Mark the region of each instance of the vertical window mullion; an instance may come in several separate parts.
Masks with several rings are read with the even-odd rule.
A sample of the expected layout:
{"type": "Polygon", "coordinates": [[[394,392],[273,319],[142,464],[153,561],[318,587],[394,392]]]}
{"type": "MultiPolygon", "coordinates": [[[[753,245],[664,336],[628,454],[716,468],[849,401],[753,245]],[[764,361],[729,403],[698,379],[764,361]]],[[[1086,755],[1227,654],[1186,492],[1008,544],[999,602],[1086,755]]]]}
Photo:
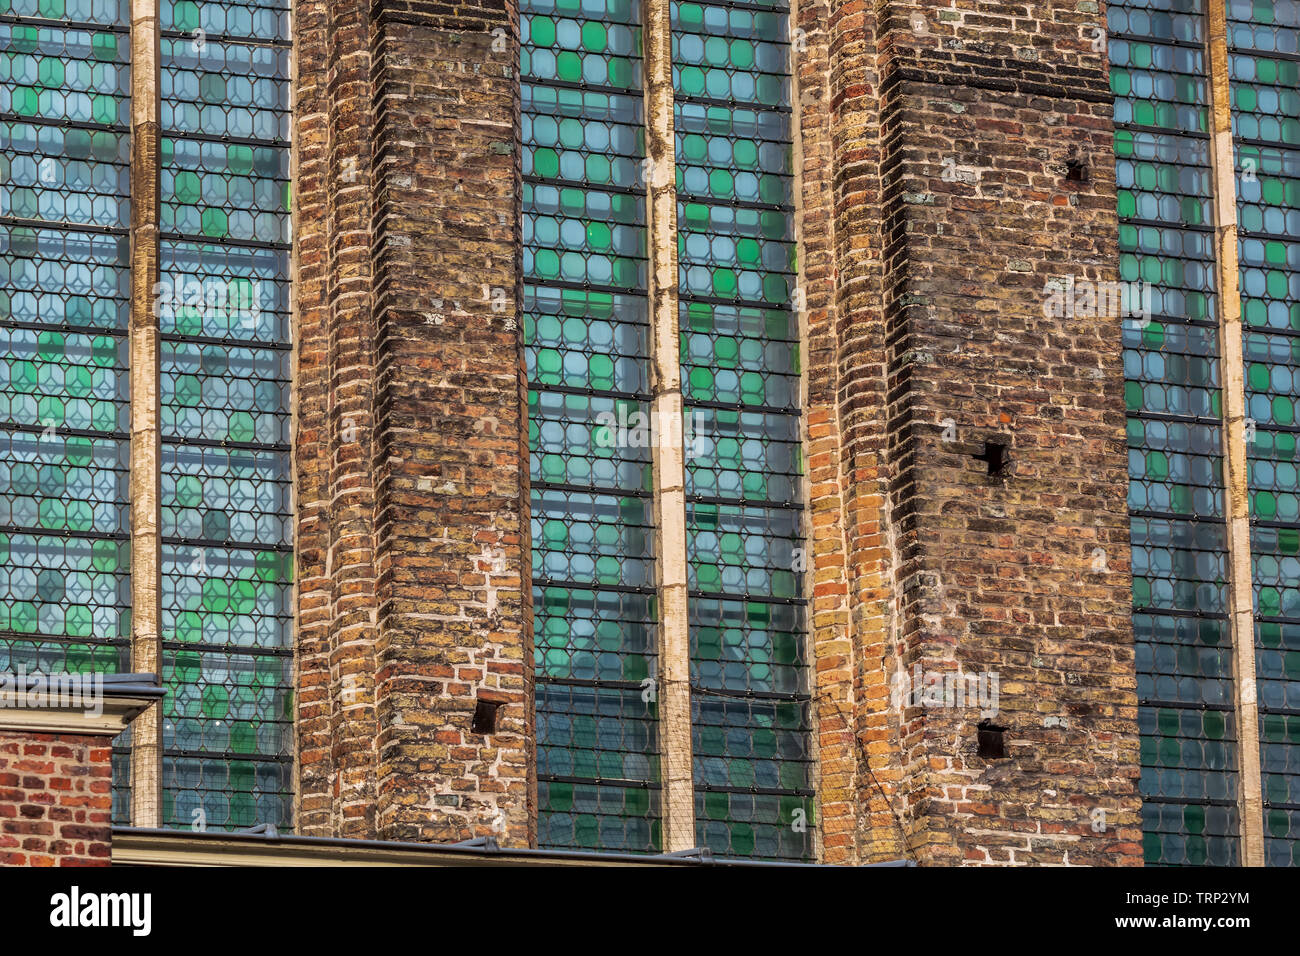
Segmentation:
{"type": "MultiPolygon", "coordinates": [[[[131,441],[130,446],[132,671],[161,675],[159,540],[159,402],[158,395],[159,325],[155,306],[158,265],[159,126],[158,121],[158,0],[131,0],[132,124],[131,306],[129,352],[131,441]]],[[[134,721],[131,730],[131,824],[142,828],[162,826],[162,706],[149,708],[134,721]]]]}
{"type": "Polygon", "coordinates": [[[644,0],[646,149],[646,186],[647,190],[653,408],[652,427],[655,483],[657,580],[660,608],[659,732],[664,783],[665,851],[678,852],[697,846],[694,811],[691,709],[688,577],[685,478],[685,440],[677,304],[678,241],[675,178],[674,99],[671,14],[669,0],[644,0]]]}

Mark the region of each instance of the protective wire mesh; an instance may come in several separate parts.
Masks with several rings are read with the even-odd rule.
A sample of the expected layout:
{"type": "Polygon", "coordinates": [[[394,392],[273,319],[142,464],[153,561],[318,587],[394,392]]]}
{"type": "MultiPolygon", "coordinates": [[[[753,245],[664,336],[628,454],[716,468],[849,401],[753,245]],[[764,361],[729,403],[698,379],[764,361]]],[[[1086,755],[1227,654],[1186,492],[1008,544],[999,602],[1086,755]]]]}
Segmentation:
{"type": "Polygon", "coordinates": [[[1164,865],[1231,864],[1238,862],[1236,730],[1232,710],[1232,652],[1226,612],[1226,552],[1222,476],[1220,371],[1214,283],[1204,0],[1121,0],[1107,5],[1112,87],[1115,94],[1115,143],[1120,229],[1120,280],[1153,286],[1151,317],[1124,321],[1135,636],[1137,658],[1145,862],[1164,865]]]}
{"type": "Polygon", "coordinates": [[[650,432],[645,205],[640,169],[644,153],[639,5],[631,0],[528,0],[521,4],[525,339],[529,393],[537,743],[540,846],[647,852],[662,850],[656,704],[649,680],[657,673],[650,432]]]}
{"type": "Polygon", "coordinates": [[[290,826],[292,767],[291,581],[293,564],[289,456],[289,221],[289,0],[255,0],[240,4],[161,0],[161,206],[160,210],[161,454],[163,680],[167,690],[163,736],[164,825],[236,828],[263,822],[290,826]]]}
{"type": "MultiPolygon", "coordinates": [[[[0,0],[0,535],[0,671],[71,673],[129,670],[129,421],[126,343],[129,292],[130,86],[127,0],[0,0]]],[[[129,761],[124,739],[114,756],[115,777],[124,784],[129,761]]],[[[114,792],[114,816],[122,818],[128,795],[124,785],[114,792]]]]}

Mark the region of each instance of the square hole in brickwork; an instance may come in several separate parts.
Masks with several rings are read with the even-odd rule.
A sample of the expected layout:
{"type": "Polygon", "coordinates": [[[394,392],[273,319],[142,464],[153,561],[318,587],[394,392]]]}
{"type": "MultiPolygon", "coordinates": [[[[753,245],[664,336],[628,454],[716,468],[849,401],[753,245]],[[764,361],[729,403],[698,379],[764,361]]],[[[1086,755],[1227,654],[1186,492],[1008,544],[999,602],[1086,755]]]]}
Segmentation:
{"type": "Polygon", "coordinates": [[[496,732],[497,713],[500,706],[500,702],[482,699],[478,699],[472,720],[471,729],[472,733],[483,735],[490,735],[496,732]]]}

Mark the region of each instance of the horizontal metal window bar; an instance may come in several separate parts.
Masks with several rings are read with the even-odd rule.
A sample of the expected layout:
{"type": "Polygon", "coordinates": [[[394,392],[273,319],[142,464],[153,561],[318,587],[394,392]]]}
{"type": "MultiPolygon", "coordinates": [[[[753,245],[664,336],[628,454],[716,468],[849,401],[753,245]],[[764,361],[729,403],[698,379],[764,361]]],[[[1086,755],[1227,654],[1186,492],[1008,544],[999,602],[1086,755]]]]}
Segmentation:
{"type": "MultiPolygon", "coordinates": [[[[679,290],[678,295],[679,302],[697,302],[703,304],[721,305],[772,311],[793,312],[791,303],[774,303],[757,300],[745,299],[738,296],[729,298],[702,295],[683,292],[679,290]]],[[[679,260],[679,265],[690,265],[683,260],[679,260]]],[[[778,273],[785,275],[793,276],[793,273],[778,273]]]]}
{"type": "MultiPolygon", "coordinates": [[[[1186,130],[1179,128],[1151,126],[1143,124],[1127,123],[1115,123],[1115,128],[1135,132],[1150,133],[1164,136],[1179,137],[1209,141],[1212,136],[1207,132],[1186,130]]],[[[1208,161],[1204,164],[1181,163],[1193,167],[1209,169],[1208,161]]],[[[1140,103],[1147,101],[1139,99],[1140,103]]],[[[1121,157],[1126,160],[1131,157],[1121,157]]]]}
{"type": "MultiPolygon", "coordinates": [[[[60,437],[84,437],[88,438],[118,441],[127,441],[130,437],[129,432],[119,431],[104,431],[58,426],[53,429],[53,434],[60,437]]],[[[46,432],[46,427],[38,424],[30,425],[7,422],[0,422],[0,431],[38,435],[46,432]]],[[[125,408],[126,403],[123,399],[117,399],[114,403],[125,408]]]]}
{"type": "Polygon", "coordinates": [[[631,789],[659,790],[662,784],[656,781],[645,781],[620,778],[586,777],[540,773],[536,776],[539,782],[595,786],[610,786],[631,789]]]}
{"type": "MultiPolygon", "coordinates": [[[[70,334],[83,334],[89,336],[108,336],[125,339],[128,334],[128,329],[115,327],[80,326],[65,322],[55,322],[25,321],[8,318],[0,319],[0,327],[45,332],[58,332],[70,334]]],[[[121,367],[118,371],[126,371],[125,367],[121,367]]],[[[125,398],[121,403],[126,404],[125,398]]]]}
{"type": "MultiPolygon", "coordinates": [[[[1169,413],[1150,411],[1130,412],[1127,417],[1142,420],[1204,425],[1222,427],[1222,419],[1175,413],[1169,413]]],[[[1220,386],[1214,385],[1200,386],[1207,389],[1217,390],[1220,386]]]]}
{"type": "MultiPolygon", "coordinates": [[[[1188,806],[1210,806],[1236,809],[1239,803],[1234,799],[1206,798],[1193,798],[1179,797],[1142,793],[1142,801],[1146,803],[1152,803],[1188,806]]],[[[1235,834],[1224,835],[1224,839],[1235,839],[1235,834]]],[[[1230,771],[1231,775],[1235,776],[1235,771],[1230,771]]]]}
{"type": "MultiPolygon", "coordinates": [[[[801,502],[793,500],[778,500],[738,498],[693,494],[688,491],[685,496],[687,504],[700,504],[726,506],[741,506],[757,509],[802,511],[805,507],[801,502]]],[[[687,459],[687,468],[690,469],[690,459],[687,459]]],[[[789,476],[798,478],[803,476],[789,476]]],[[[769,471],[767,475],[772,476],[769,471]]]]}
{"type": "MultiPolygon", "coordinates": [[[[227,654],[250,657],[274,657],[291,659],[295,652],[293,647],[252,647],[241,645],[227,645],[204,642],[189,642],[170,640],[164,640],[161,645],[164,651],[183,651],[192,650],[206,653],[227,654]]],[[[284,687],[289,688],[287,683],[284,687]]]]}
{"type": "MultiPolygon", "coordinates": [[[[1106,34],[1106,39],[1116,39],[1140,43],[1149,43],[1155,45],[1195,50],[1199,52],[1204,50],[1204,40],[1196,41],[1190,41],[1173,38],[1160,37],[1124,32],[1111,32],[1106,34]]],[[[1145,71],[1149,68],[1133,68],[1145,71]]],[[[1114,66],[1124,68],[1121,63],[1114,66]]]]}
{"type": "Polygon", "coordinates": [[[1233,141],[1235,146],[1246,145],[1276,149],[1281,152],[1300,153],[1300,144],[1285,143],[1274,140],[1268,140],[1234,136],[1233,141]]]}
{"type": "MultiPolygon", "coordinates": [[[[204,42],[215,42],[220,44],[262,46],[279,48],[287,51],[292,49],[292,41],[277,38],[244,36],[229,34],[204,33],[204,42]]],[[[199,31],[182,31],[174,29],[159,29],[159,34],[162,38],[195,41],[199,31]]]]}
{"type": "MultiPolygon", "coordinates": [[[[529,390],[544,393],[564,394],[588,397],[600,397],[649,403],[654,397],[648,393],[642,393],[547,384],[535,382],[530,380],[528,384],[529,390]]],[[[640,356],[627,356],[632,360],[650,362],[649,358],[640,356]]]]}
{"type": "MultiPolygon", "coordinates": [[[[592,689],[605,689],[623,691],[640,691],[644,689],[644,683],[636,681],[566,678],[543,676],[539,674],[535,677],[536,683],[560,687],[578,687],[592,689]]],[[[653,654],[641,655],[652,659],[653,654]]]]}
{"type": "MultiPolygon", "coordinates": [[[[691,683],[690,687],[693,693],[724,698],[780,701],[804,703],[812,700],[811,695],[791,692],[758,691],[749,689],[742,691],[736,691],[691,683]]],[[[797,665],[786,665],[793,667],[797,666],[801,669],[808,669],[806,663],[797,665]]],[[[693,659],[693,663],[699,659],[693,659]]]]}
{"type": "Polygon", "coordinates": [[[51,220],[32,219],[0,215],[0,225],[16,228],[29,228],[46,231],[74,232],[125,237],[129,235],[129,228],[104,226],[100,225],[51,220]]]}
{"type": "MultiPolygon", "coordinates": [[[[294,759],[292,755],[274,755],[243,753],[228,751],[202,751],[168,747],[164,747],[163,752],[164,760],[171,758],[223,761],[247,761],[263,763],[277,763],[291,765],[294,759]]],[[[270,720],[259,716],[260,723],[286,727],[291,724],[292,720],[270,720]]],[[[278,793],[278,791],[264,790],[254,786],[254,792],[278,793]]],[[[222,788],[220,792],[226,793],[231,792],[222,788]]],[[[218,788],[210,788],[210,793],[218,788]]],[[[192,788],[180,788],[187,791],[192,788]]],[[[214,721],[204,721],[204,723],[211,723],[214,721]]]]}
{"type": "MultiPolygon", "coordinates": [[[[227,540],[184,538],[163,535],[161,539],[162,543],[169,546],[219,550],[246,550],[269,551],[281,553],[293,553],[293,544],[280,544],[227,540]]],[[[292,516],[286,514],[272,516],[286,518],[292,516]]]]}
{"type": "MultiPolygon", "coordinates": [[[[0,629],[0,643],[11,642],[21,644],[66,645],[80,646],[88,645],[94,648],[117,648],[126,649],[130,647],[130,638],[77,638],[62,634],[49,634],[22,632],[0,629]]],[[[110,605],[117,610],[128,610],[124,605],[110,605]]]]}
{"type": "MultiPolygon", "coordinates": [[[[584,92],[592,92],[627,97],[636,100],[638,106],[642,103],[643,92],[641,87],[617,87],[580,81],[576,82],[557,79],[544,79],[525,75],[521,80],[522,86],[562,89],[584,92]]],[[[628,57],[627,59],[640,65],[641,57],[628,57]]],[[[632,125],[625,121],[619,120],[619,125],[632,125]]],[[[525,44],[525,49],[530,48],[531,44],[525,44]]]]}
{"type": "MultiPolygon", "coordinates": [[[[746,110],[758,113],[771,112],[775,113],[790,114],[792,111],[790,106],[780,104],[774,105],[762,104],[730,98],[726,99],[702,96],[686,95],[674,89],[674,103],[688,103],[734,110],[746,110]]],[[[771,77],[779,74],[763,74],[771,77]]],[[[678,63],[674,64],[678,66],[685,65],[678,63]]]]}
{"type": "MultiPolygon", "coordinates": [[[[174,129],[165,129],[160,134],[162,139],[220,143],[231,145],[241,145],[288,150],[292,141],[285,139],[268,139],[234,136],[227,134],[216,134],[174,129]]],[[[272,177],[257,177],[273,179],[280,182],[289,182],[288,178],[272,177]]],[[[165,168],[179,167],[174,158],[165,168]]]]}
{"type": "MultiPolygon", "coordinates": [[[[5,534],[52,538],[71,538],[81,540],[106,540],[125,541],[130,539],[129,532],[109,531],[36,528],[20,525],[0,524],[0,532],[5,534]]],[[[112,503],[126,514],[127,508],[126,503],[112,503]]],[[[126,475],[126,469],[113,469],[119,474],[126,475]]]]}
{"type": "MultiPolygon", "coordinates": [[[[559,482],[539,481],[531,482],[531,489],[536,490],[556,491],[567,493],[590,494],[597,494],[603,496],[649,498],[653,497],[653,492],[648,490],[592,485],[582,485],[559,482]]],[[[644,464],[649,465],[648,460],[644,464]]]]}
{"type": "Polygon", "coordinates": [[[10,14],[1,14],[0,23],[8,23],[16,25],[31,26],[62,30],[93,32],[107,32],[128,35],[130,31],[129,25],[116,23],[109,24],[92,21],[58,19],[10,14]]]}
{"type": "Polygon", "coordinates": [[[738,603],[758,603],[800,607],[808,605],[807,599],[799,598],[780,598],[768,595],[750,594],[741,594],[734,592],[708,592],[692,589],[688,593],[688,597],[694,599],[713,600],[738,603]]]}
{"type": "MultiPolygon", "coordinates": [[[[529,174],[522,176],[522,181],[527,184],[550,186],[558,188],[605,193],[613,193],[634,196],[640,199],[645,199],[645,187],[626,187],[602,183],[589,183],[558,178],[547,178],[529,174]]],[[[637,224],[624,224],[637,228],[644,228],[644,222],[637,224]]],[[[531,212],[525,203],[525,213],[531,212]]],[[[628,157],[634,159],[638,157],[628,157]]]]}
{"type": "MultiPolygon", "coordinates": [[[[199,245],[207,245],[224,246],[281,251],[292,251],[292,242],[248,240],[227,238],[216,238],[190,234],[171,232],[160,232],[160,239],[165,241],[184,242],[199,245]]],[[[284,281],[277,279],[273,281],[284,281]]]]}
{"type": "MultiPolygon", "coordinates": [[[[118,124],[105,124],[91,121],[75,120],[65,117],[27,116],[11,112],[0,111],[0,122],[10,122],[20,125],[34,125],[116,133],[126,135],[130,132],[130,126],[118,124]]],[[[105,165],[112,165],[124,169],[129,168],[130,162],[129,158],[121,162],[102,163],[105,165]]]]}
{"type": "MultiPolygon", "coordinates": [[[[1147,509],[1134,509],[1129,511],[1129,516],[1158,520],[1169,520],[1191,524],[1200,523],[1223,524],[1225,520],[1222,515],[1208,515],[1167,512],[1147,509]]],[[[1197,486],[1201,487],[1207,487],[1215,491],[1222,491],[1222,486],[1197,486]]]]}
{"type": "Polygon", "coordinates": [[[606,591],[611,592],[654,596],[658,591],[653,585],[643,586],[616,584],[594,584],[586,582],[578,582],[535,576],[531,580],[534,588],[555,587],[576,590],[584,590],[598,592],[606,591]]]}
{"type": "MultiPolygon", "coordinates": [[[[1293,53],[1285,51],[1269,51],[1244,48],[1229,44],[1228,53],[1243,56],[1258,60],[1281,60],[1295,62],[1300,62],[1300,53],[1293,53]]],[[[1238,83],[1248,83],[1259,86],[1271,86],[1281,89],[1287,88],[1280,84],[1271,84],[1242,80],[1235,77],[1230,77],[1231,82],[1238,83]]],[[[1263,26],[1242,21],[1228,20],[1229,26],[1228,35],[1232,35],[1231,26],[1263,26]]]]}
{"type": "MultiPolygon", "coordinates": [[[[789,214],[794,212],[794,206],[790,204],[780,204],[767,202],[735,199],[727,200],[688,192],[684,190],[678,190],[676,194],[679,206],[693,203],[711,206],[781,212],[789,214]]],[[[706,165],[702,168],[720,169],[727,172],[740,171],[722,167],[706,165]]],[[[772,175],[792,178],[789,174],[763,173],[763,175],[772,175]]],[[[676,165],[680,168],[685,165],[694,165],[678,161],[676,165]]],[[[768,240],[793,242],[796,240],[792,237],[785,240],[768,240]]]]}
{"type": "MultiPolygon", "coordinates": [[[[1165,220],[1152,220],[1134,217],[1123,217],[1119,220],[1121,225],[1130,225],[1147,228],[1155,228],[1167,231],[1180,231],[1199,232],[1213,234],[1215,230],[1212,225],[1192,224],[1180,222],[1176,223],[1165,220]]],[[[1177,256],[1182,261],[1213,262],[1213,255],[1205,257],[1199,257],[1177,256]]],[[[1208,202],[1210,197],[1194,197],[1187,198],[1203,199],[1208,202]]],[[[1136,192],[1147,192],[1143,190],[1132,190],[1136,192]]],[[[1146,255],[1156,255],[1150,252],[1146,255]]]]}
{"type": "MultiPolygon", "coordinates": [[[[769,4],[745,2],[745,0],[695,0],[697,6],[729,9],[750,10],[780,16],[789,16],[788,7],[782,7],[769,4]]],[[[684,32],[678,29],[676,16],[672,16],[672,33],[677,34],[684,32]]],[[[682,0],[672,0],[671,7],[679,7],[682,0]]]]}
{"type": "Polygon", "coordinates": [[[165,332],[160,334],[160,339],[165,342],[180,344],[191,344],[208,345],[255,350],[260,349],[280,351],[292,351],[293,343],[280,340],[273,341],[196,335],[187,335],[165,332]]]}
{"type": "Polygon", "coordinates": [[[167,434],[163,434],[160,439],[162,444],[189,447],[228,448],[251,451],[263,451],[271,453],[288,453],[293,449],[289,443],[269,443],[233,441],[224,439],[189,438],[167,434]]]}
{"type": "Polygon", "coordinates": [[[1144,615],[1220,620],[1227,621],[1228,616],[1227,612],[1190,609],[1172,608],[1134,607],[1131,612],[1133,616],[1144,615]]]}
{"type": "MultiPolygon", "coordinates": [[[[789,788],[757,787],[740,787],[696,782],[694,788],[697,793],[721,793],[778,796],[810,797],[815,796],[815,790],[804,788],[793,789],[789,788]]],[[[696,759],[709,756],[696,753],[696,759]]],[[[810,765],[812,761],[798,761],[802,763],[810,765]]],[[[786,760],[785,763],[794,763],[795,761],[786,760]]]]}
{"type": "MultiPolygon", "coordinates": [[[[723,411],[746,412],[759,414],[783,416],[793,418],[801,418],[802,410],[796,407],[782,406],[774,406],[759,404],[749,404],[738,402],[726,402],[707,400],[695,400],[686,397],[683,404],[689,408],[696,408],[723,411]]],[[[688,330],[683,330],[683,334],[688,334],[688,330]]]]}
{"type": "MultiPolygon", "coordinates": [[[[1271,707],[1260,703],[1260,712],[1264,714],[1292,717],[1300,717],[1300,708],[1290,707],[1271,707]]],[[[1266,744],[1270,741],[1262,741],[1266,744]]]]}
{"type": "Polygon", "coordinates": [[[1221,703],[1172,701],[1160,699],[1144,699],[1139,699],[1139,706],[1153,708],[1177,709],[1205,711],[1233,712],[1235,708],[1232,703],[1221,703]]]}
{"type": "MultiPolygon", "coordinates": [[[[615,295],[637,296],[644,299],[646,292],[645,288],[629,287],[618,287],[592,283],[587,281],[579,282],[560,279],[543,279],[531,276],[524,276],[524,285],[538,288],[545,288],[566,289],[575,291],[604,293],[615,295]]],[[[534,249],[549,250],[548,246],[530,246],[534,249]]],[[[636,261],[643,262],[647,260],[637,257],[636,261]]],[[[633,323],[639,326],[643,323],[633,323]]]]}

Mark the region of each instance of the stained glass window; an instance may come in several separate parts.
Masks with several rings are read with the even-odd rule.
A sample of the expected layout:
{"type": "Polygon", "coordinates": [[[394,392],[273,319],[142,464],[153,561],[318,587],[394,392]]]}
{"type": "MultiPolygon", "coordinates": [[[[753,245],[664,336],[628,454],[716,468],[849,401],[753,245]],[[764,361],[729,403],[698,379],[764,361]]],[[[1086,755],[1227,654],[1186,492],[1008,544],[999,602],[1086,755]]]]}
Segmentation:
{"type": "MultiPolygon", "coordinates": [[[[127,0],[0,0],[0,331],[0,670],[58,673],[129,670],[129,420],[126,342],[129,308],[130,80],[127,0]]],[[[115,756],[117,774],[126,777],[125,750],[115,756]]]]}
{"type": "Polygon", "coordinates": [[[1232,683],[1232,643],[1227,621],[1227,570],[1222,454],[1219,348],[1215,308],[1213,228],[1203,0],[1124,0],[1107,5],[1112,87],[1115,94],[1115,148],[1120,227],[1120,279],[1151,286],[1151,318],[1124,321],[1125,398],[1128,415],[1131,529],[1145,855],[1147,863],[1169,865],[1238,863],[1237,762],[1232,683]]]}
{"type": "Polygon", "coordinates": [[[1300,4],[1292,0],[1228,0],[1228,34],[1231,106],[1235,149],[1246,398],[1254,438],[1248,444],[1251,535],[1266,857],[1270,866],[1300,866],[1300,479],[1297,437],[1300,433],[1300,155],[1300,4]]]}
{"type": "Polygon", "coordinates": [[[662,848],[655,698],[650,681],[657,672],[653,509],[649,428],[649,348],[646,291],[646,215],[641,170],[644,148],[639,5],[631,0],[529,0],[521,5],[525,340],[529,380],[539,846],[650,852],[662,848]]]}
{"type": "Polygon", "coordinates": [[[639,5],[622,0],[536,0],[522,8],[526,337],[530,392],[540,845],[651,851],[662,848],[657,698],[656,522],[683,521],[688,541],[696,842],[722,855],[801,859],[811,856],[812,817],[801,573],[799,351],[794,295],[788,43],[784,7],[671,5],[677,216],[680,347],[687,419],[687,501],[684,515],[655,515],[651,444],[668,424],[651,421],[643,87],[639,5]]]}
{"type": "Polygon", "coordinates": [[[160,226],[162,636],[165,713],[163,733],[164,825],[238,827],[261,822],[289,825],[292,781],[291,506],[289,455],[290,45],[288,0],[252,0],[245,4],[161,0],[161,195],[160,226]]]}
{"type": "Polygon", "coordinates": [[[680,345],[684,397],[689,423],[686,470],[696,842],[721,855],[805,860],[812,857],[813,812],[802,568],[800,365],[792,204],[793,173],[787,6],[780,0],[754,3],[671,3],[678,235],[680,345]]]}

